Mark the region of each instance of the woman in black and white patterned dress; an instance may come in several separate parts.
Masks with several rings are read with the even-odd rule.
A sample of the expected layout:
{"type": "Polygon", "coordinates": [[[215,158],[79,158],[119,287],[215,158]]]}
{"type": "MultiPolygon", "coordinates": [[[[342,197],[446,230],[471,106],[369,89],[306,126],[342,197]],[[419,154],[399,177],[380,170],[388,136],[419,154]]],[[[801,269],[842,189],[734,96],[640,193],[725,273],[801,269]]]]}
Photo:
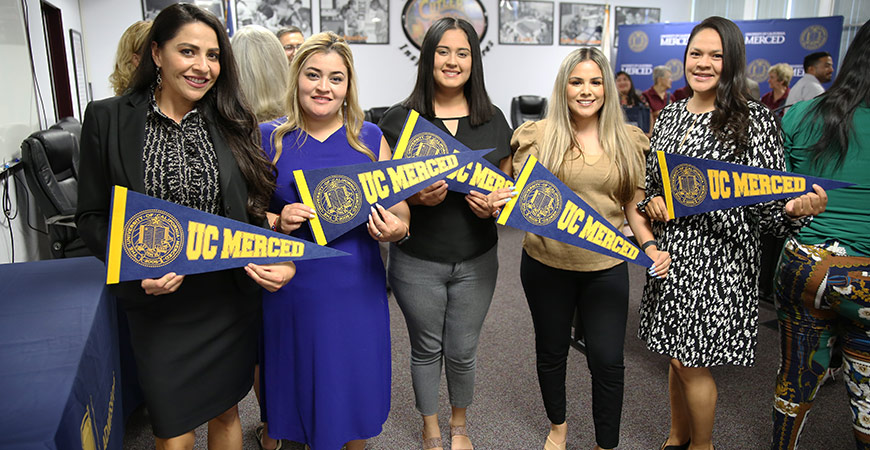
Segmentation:
{"type": "MultiPolygon", "coordinates": [[[[671,430],[662,450],[712,449],[712,431],[717,392],[709,367],[719,365],[753,366],[757,327],[759,234],[762,229],[781,236],[793,233],[803,225],[801,218],[823,211],[826,198],[822,189],[789,201],[782,200],[716,211],[670,220],[662,195],[662,181],[655,152],[650,152],[647,168],[647,198],[638,205],[654,220],[653,230],[659,241],[653,244],[672,254],[673,261],[668,278],[649,278],[643,294],[639,335],[652,351],[670,356],[669,382],[671,410],[671,430]]],[[[685,76],[695,94],[689,99],[674,103],[665,108],[656,124],[651,142],[652,150],[780,170],[784,169],[782,145],[774,118],[763,105],[749,100],[745,79],[745,51],[742,34],[734,23],[719,17],[710,17],[693,29],[685,55],[685,76]]]]}

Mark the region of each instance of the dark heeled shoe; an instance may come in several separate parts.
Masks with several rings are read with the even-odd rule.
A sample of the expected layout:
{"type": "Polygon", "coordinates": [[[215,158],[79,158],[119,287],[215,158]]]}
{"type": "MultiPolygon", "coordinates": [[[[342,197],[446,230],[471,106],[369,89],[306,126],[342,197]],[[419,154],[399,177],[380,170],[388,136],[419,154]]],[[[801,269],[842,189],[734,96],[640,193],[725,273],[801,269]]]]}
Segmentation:
{"type": "Polygon", "coordinates": [[[666,439],[661,446],[660,450],[688,450],[691,440],[690,440],[683,444],[679,445],[667,445],[667,439],[666,439]]]}

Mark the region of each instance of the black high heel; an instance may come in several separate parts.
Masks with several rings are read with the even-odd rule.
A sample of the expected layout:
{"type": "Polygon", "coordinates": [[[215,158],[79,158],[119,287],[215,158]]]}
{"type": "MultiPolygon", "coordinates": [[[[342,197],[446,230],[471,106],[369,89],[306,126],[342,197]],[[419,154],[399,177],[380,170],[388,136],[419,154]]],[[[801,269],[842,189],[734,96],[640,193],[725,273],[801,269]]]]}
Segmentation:
{"type": "Polygon", "coordinates": [[[667,445],[667,438],[663,443],[660,449],[661,450],[688,450],[691,440],[690,440],[683,444],[679,445],[667,445]]]}

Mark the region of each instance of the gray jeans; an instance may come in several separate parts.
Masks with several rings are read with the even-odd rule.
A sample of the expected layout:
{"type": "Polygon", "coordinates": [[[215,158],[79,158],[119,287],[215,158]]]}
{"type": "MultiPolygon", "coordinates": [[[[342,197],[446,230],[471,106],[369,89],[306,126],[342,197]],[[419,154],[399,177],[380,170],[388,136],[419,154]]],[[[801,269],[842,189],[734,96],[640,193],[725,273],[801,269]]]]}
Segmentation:
{"type": "Polygon", "coordinates": [[[498,269],[497,246],[475,258],[457,263],[443,263],[424,260],[409,255],[393,244],[389,253],[389,282],[407,323],[411,347],[411,371],[417,408],[424,416],[438,413],[438,399],[442,358],[444,358],[450,405],[463,408],[471,404],[474,390],[476,355],[480,332],[494,292],[498,269]]]}

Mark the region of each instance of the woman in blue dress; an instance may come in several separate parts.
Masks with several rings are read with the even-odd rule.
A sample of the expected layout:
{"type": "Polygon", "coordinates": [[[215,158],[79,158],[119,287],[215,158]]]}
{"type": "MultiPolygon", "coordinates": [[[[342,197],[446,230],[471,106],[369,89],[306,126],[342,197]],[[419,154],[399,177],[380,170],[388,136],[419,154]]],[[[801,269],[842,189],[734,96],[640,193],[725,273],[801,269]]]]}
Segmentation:
{"type": "MultiPolygon", "coordinates": [[[[389,321],[384,269],[377,243],[398,241],[408,235],[409,212],[406,203],[402,202],[388,209],[373,210],[366,225],[358,227],[331,242],[328,246],[350,253],[345,257],[299,262],[292,289],[285,289],[264,296],[264,356],[261,370],[264,376],[262,389],[270,437],[306,443],[314,450],[337,450],[346,444],[348,450],[364,449],[366,439],[379,434],[389,412],[391,373],[389,321]]],[[[391,159],[390,149],[377,126],[363,121],[363,113],[357,101],[356,80],[351,51],[345,41],[332,32],[313,35],[299,49],[291,67],[287,117],[261,125],[263,147],[277,167],[277,187],[268,216],[273,229],[310,241],[314,240],[305,222],[314,216],[314,210],[300,203],[292,173],[295,169],[311,169],[391,159]]]]}

